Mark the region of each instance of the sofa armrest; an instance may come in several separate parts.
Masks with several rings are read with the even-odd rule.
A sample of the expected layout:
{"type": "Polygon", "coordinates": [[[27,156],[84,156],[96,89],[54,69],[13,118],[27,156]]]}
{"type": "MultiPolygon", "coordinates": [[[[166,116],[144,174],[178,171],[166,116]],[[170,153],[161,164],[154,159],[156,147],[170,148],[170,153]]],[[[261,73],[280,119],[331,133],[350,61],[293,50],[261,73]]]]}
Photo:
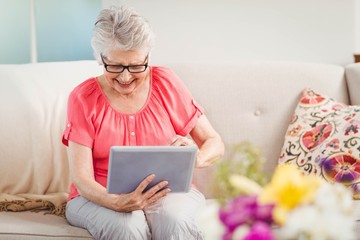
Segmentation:
{"type": "Polygon", "coordinates": [[[353,105],[360,105],[360,93],[359,95],[360,89],[360,63],[357,63],[353,64],[347,65],[345,69],[346,79],[348,87],[350,102],[353,105]]]}

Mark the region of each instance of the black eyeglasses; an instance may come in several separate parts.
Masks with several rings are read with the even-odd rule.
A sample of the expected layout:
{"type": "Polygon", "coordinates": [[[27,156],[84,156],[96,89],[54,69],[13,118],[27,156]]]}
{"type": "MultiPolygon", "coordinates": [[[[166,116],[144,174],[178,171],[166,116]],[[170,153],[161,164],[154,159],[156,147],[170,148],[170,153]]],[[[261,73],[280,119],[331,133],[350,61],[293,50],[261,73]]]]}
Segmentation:
{"type": "MultiPolygon", "coordinates": [[[[108,64],[104,62],[104,58],[102,54],[101,53],[101,58],[104,65],[106,71],[110,73],[122,73],[126,68],[128,72],[133,73],[139,73],[143,72],[147,69],[148,65],[148,63],[143,64],[139,65],[130,65],[126,66],[120,65],[114,65],[108,64]]],[[[145,62],[147,61],[148,57],[148,55],[147,55],[144,61],[145,62]]]]}

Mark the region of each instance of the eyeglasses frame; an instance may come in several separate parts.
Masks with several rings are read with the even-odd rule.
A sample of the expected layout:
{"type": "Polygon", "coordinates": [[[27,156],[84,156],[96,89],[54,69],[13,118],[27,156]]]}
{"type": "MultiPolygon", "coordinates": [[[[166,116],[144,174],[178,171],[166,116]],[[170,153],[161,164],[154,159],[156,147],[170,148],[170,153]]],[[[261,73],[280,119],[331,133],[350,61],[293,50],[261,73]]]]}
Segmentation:
{"type": "Polygon", "coordinates": [[[130,73],[140,73],[145,72],[148,67],[148,62],[146,62],[148,59],[149,54],[148,53],[146,57],[144,61],[145,62],[147,63],[135,65],[131,65],[123,66],[125,65],[108,64],[104,61],[104,56],[101,54],[100,54],[102,62],[106,71],[110,73],[121,73],[125,71],[125,69],[130,73]],[[108,70],[108,66],[113,67],[121,67],[123,68],[122,71],[116,71],[118,72],[110,71],[108,70]],[[132,67],[144,67],[144,70],[139,72],[134,72],[129,69],[132,67]]]}

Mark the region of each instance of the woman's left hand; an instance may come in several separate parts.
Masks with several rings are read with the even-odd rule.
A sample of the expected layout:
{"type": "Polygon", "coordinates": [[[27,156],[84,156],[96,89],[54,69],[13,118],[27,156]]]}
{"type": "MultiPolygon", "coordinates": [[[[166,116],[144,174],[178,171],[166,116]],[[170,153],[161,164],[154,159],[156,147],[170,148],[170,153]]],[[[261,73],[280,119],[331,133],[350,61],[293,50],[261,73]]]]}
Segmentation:
{"type": "Polygon", "coordinates": [[[170,146],[192,146],[190,145],[196,146],[195,142],[192,139],[178,135],[175,135],[170,141],[170,146]]]}

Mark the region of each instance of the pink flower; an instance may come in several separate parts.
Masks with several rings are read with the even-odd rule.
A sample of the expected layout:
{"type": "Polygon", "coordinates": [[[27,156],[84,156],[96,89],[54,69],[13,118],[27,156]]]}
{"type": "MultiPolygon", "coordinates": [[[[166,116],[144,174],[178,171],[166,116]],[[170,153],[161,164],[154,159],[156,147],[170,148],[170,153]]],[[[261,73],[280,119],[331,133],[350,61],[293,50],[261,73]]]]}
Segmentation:
{"type": "Polygon", "coordinates": [[[273,240],[275,239],[273,234],[272,231],[271,227],[263,222],[256,222],[251,228],[249,232],[243,239],[244,240],[273,240]]]}
{"type": "Polygon", "coordinates": [[[233,233],[237,228],[243,225],[247,225],[251,227],[249,234],[252,232],[252,228],[254,227],[254,234],[260,234],[264,230],[263,224],[269,226],[273,223],[272,212],[274,205],[272,204],[258,204],[257,200],[257,196],[241,196],[232,200],[224,207],[220,209],[219,213],[219,217],[222,222],[226,227],[226,231],[223,236],[223,240],[231,239],[233,233]],[[259,231],[260,233],[255,233],[259,231]]]}

